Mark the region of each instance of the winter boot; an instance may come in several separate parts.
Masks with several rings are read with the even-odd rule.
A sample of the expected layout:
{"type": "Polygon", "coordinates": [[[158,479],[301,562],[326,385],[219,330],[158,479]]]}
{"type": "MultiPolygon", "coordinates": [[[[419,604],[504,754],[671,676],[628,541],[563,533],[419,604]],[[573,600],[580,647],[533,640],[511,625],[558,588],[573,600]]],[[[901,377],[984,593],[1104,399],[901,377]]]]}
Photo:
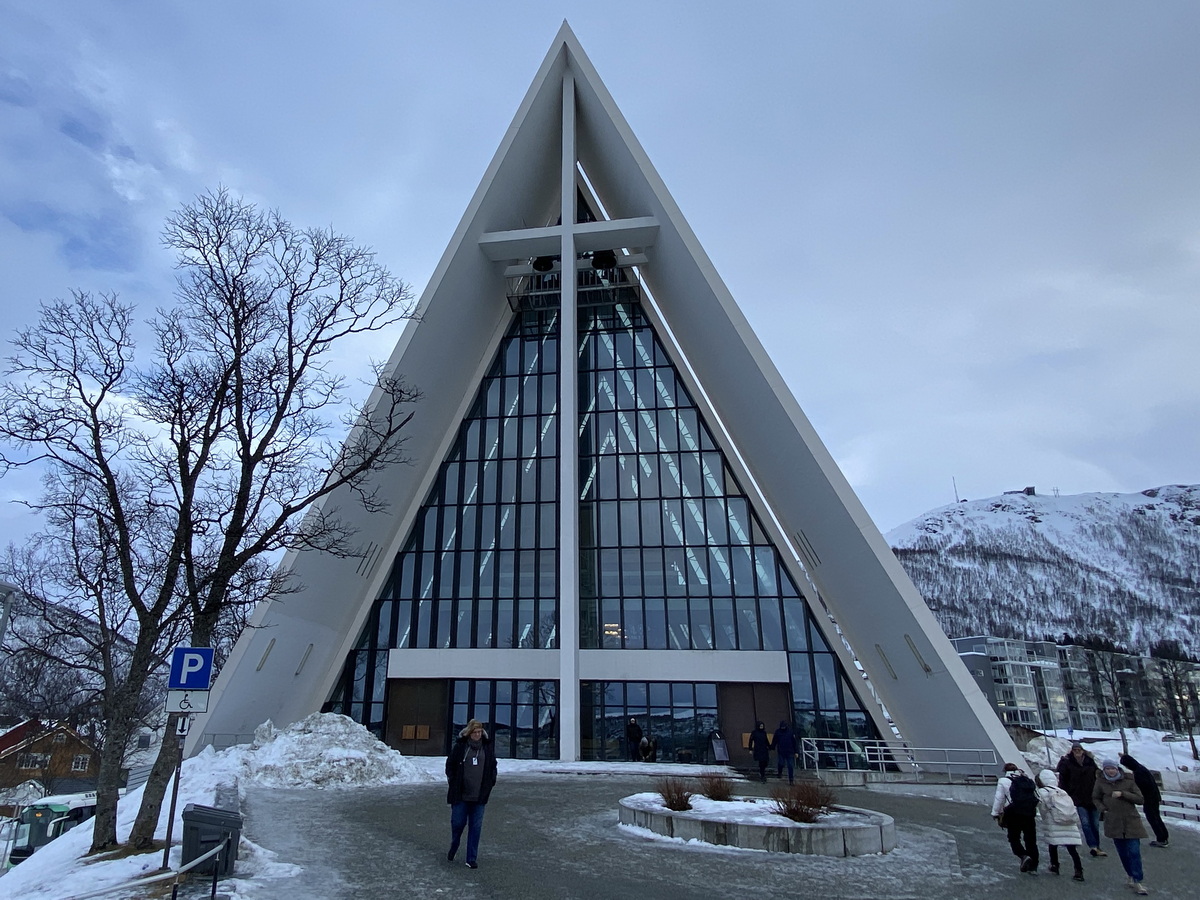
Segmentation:
{"type": "Polygon", "coordinates": [[[1081,882],[1084,881],[1084,877],[1082,868],[1076,868],[1073,875],[1073,880],[1081,882]]]}
{"type": "Polygon", "coordinates": [[[1052,863],[1048,868],[1049,872],[1054,875],[1060,874],[1060,867],[1058,863],[1052,863]]]}

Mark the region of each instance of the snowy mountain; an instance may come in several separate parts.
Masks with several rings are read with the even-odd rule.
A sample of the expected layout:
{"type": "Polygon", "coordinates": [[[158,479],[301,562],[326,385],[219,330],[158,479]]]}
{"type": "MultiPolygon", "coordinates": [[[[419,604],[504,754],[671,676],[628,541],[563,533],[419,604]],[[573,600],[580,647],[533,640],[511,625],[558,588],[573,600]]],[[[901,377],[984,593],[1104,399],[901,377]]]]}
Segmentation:
{"type": "Polygon", "coordinates": [[[1158,640],[1178,640],[1192,655],[1200,655],[1200,485],[1172,485],[1132,494],[1096,493],[1065,496],[1043,496],[1024,492],[946,506],[932,511],[890,531],[885,537],[950,637],[984,634],[1031,639],[1063,635],[1100,635],[1143,655],[1158,640]]]}

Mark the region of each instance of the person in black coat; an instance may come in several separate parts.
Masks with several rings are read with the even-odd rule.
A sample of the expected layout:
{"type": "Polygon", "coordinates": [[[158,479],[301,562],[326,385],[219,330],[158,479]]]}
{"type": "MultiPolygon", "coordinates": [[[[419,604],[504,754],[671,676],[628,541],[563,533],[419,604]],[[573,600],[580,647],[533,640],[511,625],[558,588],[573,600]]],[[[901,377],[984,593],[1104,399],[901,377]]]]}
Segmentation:
{"type": "Polygon", "coordinates": [[[626,726],[626,740],[627,756],[630,761],[637,761],[640,757],[640,746],[643,736],[643,732],[636,719],[631,717],[626,726]]]}
{"type": "Polygon", "coordinates": [[[1168,847],[1168,831],[1161,817],[1160,811],[1162,795],[1152,772],[1127,753],[1120,757],[1121,764],[1131,771],[1136,785],[1141,791],[1144,799],[1142,809],[1144,816],[1151,826],[1156,839],[1150,842],[1150,846],[1164,848],[1168,847]]]}
{"type": "Polygon", "coordinates": [[[1093,857],[1104,857],[1108,854],[1100,848],[1099,811],[1091,798],[1099,771],[1092,755],[1085,751],[1081,743],[1074,742],[1070,751],[1059,759],[1056,769],[1059,780],[1059,787],[1071,796],[1078,814],[1083,838],[1093,857]]]}
{"type": "Polygon", "coordinates": [[[473,869],[477,868],[477,858],[485,807],[497,779],[497,764],[491,741],[480,722],[472,718],[460,733],[444,766],[448,784],[447,802],[451,805],[451,844],[446,858],[453,862],[457,852],[464,827],[468,832],[467,840],[466,867],[473,869]]]}
{"type": "Polygon", "coordinates": [[[750,735],[748,745],[753,757],[758,765],[760,779],[763,783],[767,782],[766,772],[771,746],[770,738],[765,729],[765,724],[759,721],[755,729],[750,735]]]}
{"type": "Polygon", "coordinates": [[[772,739],[772,745],[777,755],[777,777],[782,777],[782,772],[785,765],[787,769],[789,784],[794,783],[794,766],[797,746],[795,737],[786,721],[781,721],[772,739]]]}

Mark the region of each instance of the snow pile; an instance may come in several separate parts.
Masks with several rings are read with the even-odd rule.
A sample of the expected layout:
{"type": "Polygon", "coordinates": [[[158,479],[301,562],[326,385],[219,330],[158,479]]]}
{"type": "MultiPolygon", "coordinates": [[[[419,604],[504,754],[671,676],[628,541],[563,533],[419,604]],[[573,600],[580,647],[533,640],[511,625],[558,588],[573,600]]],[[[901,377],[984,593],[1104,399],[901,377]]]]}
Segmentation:
{"type": "Polygon", "coordinates": [[[307,787],[328,788],[372,786],[426,782],[440,779],[381,742],[363,726],[342,715],[317,712],[281,731],[276,731],[269,721],[256,731],[254,742],[248,747],[231,748],[213,756],[231,755],[238,758],[240,765],[239,778],[272,787],[307,787]]]}

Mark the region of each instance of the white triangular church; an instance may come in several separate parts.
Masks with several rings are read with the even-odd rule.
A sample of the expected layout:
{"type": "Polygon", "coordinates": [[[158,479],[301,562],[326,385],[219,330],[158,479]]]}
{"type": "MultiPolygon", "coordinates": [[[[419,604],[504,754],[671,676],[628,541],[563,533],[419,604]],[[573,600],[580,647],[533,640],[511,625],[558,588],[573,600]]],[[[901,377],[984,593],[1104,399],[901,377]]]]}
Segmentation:
{"type": "Polygon", "coordinates": [[[409,464],[377,476],[389,511],[369,515],[349,493],[330,501],[363,538],[362,556],[345,560],[305,550],[284,560],[302,589],[258,608],[215,683],[209,711],[193,728],[188,749],[245,742],[265,719],[280,727],[320,710],[346,713],[407,754],[441,755],[469,717],[487,722],[501,756],[573,760],[654,757],[699,763],[713,761],[712,732],[723,733],[736,764],[753,724],[787,722],[826,765],[854,764],[839,751],[875,738],[896,744],[893,724],[911,747],[993,751],[997,762],[1018,759],[1018,751],[774,367],[573,34],[564,23],[479,186],[388,365],[423,393],[409,428],[409,464]]]}

